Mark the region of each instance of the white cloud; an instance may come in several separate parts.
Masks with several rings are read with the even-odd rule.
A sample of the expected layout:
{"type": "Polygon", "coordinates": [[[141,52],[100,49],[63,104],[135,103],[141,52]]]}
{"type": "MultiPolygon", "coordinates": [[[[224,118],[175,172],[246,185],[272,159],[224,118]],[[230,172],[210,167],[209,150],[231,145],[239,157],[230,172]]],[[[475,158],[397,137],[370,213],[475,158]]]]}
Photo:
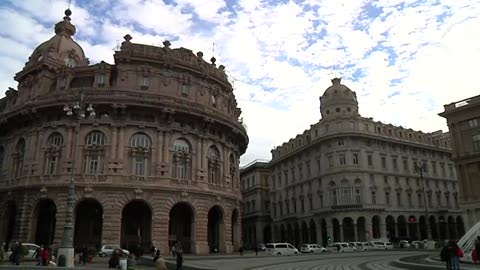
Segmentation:
{"type": "MultiPolygon", "coordinates": [[[[228,7],[225,0],[177,0],[167,1],[141,0],[122,0],[117,2],[104,0],[85,4],[81,1],[74,1],[72,21],[77,27],[77,39],[93,63],[103,60],[113,64],[113,49],[122,41],[125,34],[133,35],[132,42],[161,46],[164,40],[169,39],[174,47],[186,47],[195,52],[202,51],[207,62],[214,54],[218,63],[226,66],[232,78],[236,78],[235,93],[248,129],[250,144],[246,154],[242,158],[242,165],[256,158],[269,158],[271,149],[301,133],[320,118],[318,98],[329,85],[332,76],[343,76],[342,82],[357,93],[361,115],[381,121],[428,132],[440,129],[446,130],[445,120],[436,115],[444,109],[441,105],[479,94],[476,79],[480,57],[480,44],[477,40],[480,35],[480,0],[405,1],[399,0],[358,1],[344,0],[272,1],[241,0],[234,2],[228,7]],[[377,17],[367,17],[373,11],[365,9],[372,4],[378,13],[377,17]],[[215,53],[211,50],[215,42],[215,53]]],[[[53,35],[53,24],[62,19],[65,2],[60,0],[36,0],[19,2],[11,0],[11,5],[0,5],[0,20],[3,24],[0,33],[0,60],[10,63],[0,67],[0,87],[15,86],[12,76],[22,68],[23,64],[36,46],[53,35]]]]}

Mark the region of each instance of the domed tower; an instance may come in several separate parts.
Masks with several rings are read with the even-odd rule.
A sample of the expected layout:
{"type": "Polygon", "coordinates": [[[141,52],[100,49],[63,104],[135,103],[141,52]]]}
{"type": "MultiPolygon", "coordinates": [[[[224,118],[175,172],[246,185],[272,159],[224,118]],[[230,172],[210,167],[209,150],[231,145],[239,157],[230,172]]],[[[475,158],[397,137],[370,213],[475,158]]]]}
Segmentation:
{"type": "Polygon", "coordinates": [[[335,78],[331,80],[332,86],[328,87],[320,98],[320,108],[322,119],[330,119],[345,116],[349,117],[354,116],[359,116],[358,109],[358,104],[357,100],[356,93],[341,83],[341,78],[335,78]]]}
{"type": "Polygon", "coordinates": [[[89,61],[80,45],[76,42],[72,38],[76,31],[75,27],[71,22],[70,16],[72,13],[68,8],[62,21],[58,22],[54,27],[55,35],[50,39],[39,45],[30,56],[23,69],[15,75],[15,80],[19,82],[18,91],[18,101],[22,102],[35,97],[52,91],[55,87],[56,82],[54,78],[57,70],[63,67],[67,67],[71,68],[84,66],[88,66],[89,61]]]}

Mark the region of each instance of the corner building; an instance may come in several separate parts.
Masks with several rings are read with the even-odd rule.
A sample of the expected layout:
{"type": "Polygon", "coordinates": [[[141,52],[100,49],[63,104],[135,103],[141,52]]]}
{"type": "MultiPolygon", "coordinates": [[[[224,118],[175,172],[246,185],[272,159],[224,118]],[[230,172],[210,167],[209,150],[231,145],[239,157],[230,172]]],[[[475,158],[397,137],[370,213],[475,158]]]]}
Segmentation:
{"type": "Polygon", "coordinates": [[[453,159],[459,174],[460,200],[460,204],[466,215],[467,228],[471,228],[480,221],[480,125],[480,95],[444,105],[444,111],[439,115],[446,118],[451,136],[453,141],[453,159]]]}
{"type": "Polygon", "coordinates": [[[18,83],[18,90],[10,88],[0,103],[0,242],[22,241],[57,246],[61,243],[66,217],[69,179],[73,176],[75,187],[74,212],[74,247],[99,246],[103,244],[116,244],[129,249],[137,245],[147,250],[154,244],[164,253],[177,241],[186,253],[205,254],[215,250],[229,253],[240,245],[240,216],[239,157],[245,152],[248,142],[246,131],[239,119],[241,113],[222,64],[217,67],[215,57],[209,63],[203,59],[201,51],[196,54],[185,48],[173,49],[167,40],[162,47],[132,43],[129,34],[114,55],[115,65],[102,62],[91,66],[81,47],[72,38],[76,28],[71,22],[70,12],[55,26],[55,35],[35,49],[25,66],[14,78],[18,83]],[[84,102],[86,109],[78,117],[68,116],[63,108],[70,104],[79,109],[84,102]]]}
{"type": "Polygon", "coordinates": [[[382,123],[359,115],[356,93],[341,83],[340,78],[334,78],[331,85],[320,98],[321,120],[302,133],[272,150],[272,158],[265,167],[261,162],[242,169],[241,178],[244,197],[244,213],[242,222],[246,244],[262,243],[267,239],[277,242],[289,242],[297,246],[306,243],[316,243],[327,245],[328,239],[332,242],[367,241],[374,239],[389,239],[394,242],[399,239],[422,240],[427,238],[427,224],[433,239],[457,239],[464,234],[464,221],[458,203],[458,188],[448,135],[440,131],[428,133],[382,123]],[[251,189],[260,189],[265,184],[254,175],[266,175],[264,167],[268,168],[268,195],[259,199],[248,195],[251,189]],[[427,169],[423,182],[415,170],[417,162],[426,163],[427,169]],[[265,220],[264,214],[271,216],[272,222],[262,227],[252,225],[252,220],[265,220]],[[265,236],[264,232],[271,232],[271,236],[265,236]]]}

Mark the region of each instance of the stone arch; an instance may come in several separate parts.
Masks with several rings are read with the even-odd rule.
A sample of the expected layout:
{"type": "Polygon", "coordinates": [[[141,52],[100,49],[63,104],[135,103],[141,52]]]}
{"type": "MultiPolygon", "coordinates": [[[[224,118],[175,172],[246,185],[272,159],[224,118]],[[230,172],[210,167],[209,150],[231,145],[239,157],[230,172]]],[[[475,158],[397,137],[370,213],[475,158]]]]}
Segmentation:
{"type": "Polygon", "coordinates": [[[7,246],[10,246],[11,242],[15,237],[17,233],[18,229],[17,223],[18,215],[18,208],[16,202],[13,200],[8,200],[5,205],[6,207],[2,209],[4,213],[1,221],[0,222],[1,227],[0,227],[2,235],[0,235],[0,238],[4,241],[7,246]]]}
{"type": "Polygon", "coordinates": [[[362,216],[357,218],[356,227],[356,240],[358,241],[365,242],[367,239],[367,234],[366,221],[365,217],[362,216]]]}
{"type": "Polygon", "coordinates": [[[103,216],[104,210],[102,204],[97,200],[93,198],[84,198],[76,202],[74,210],[74,220],[75,224],[74,231],[74,247],[78,249],[85,247],[91,247],[100,248],[102,242],[103,220],[103,216]]]}
{"type": "Polygon", "coordinates": [[[43,145],[48,145],[49,140],[50,140],[53,135],[58,134],[63,138],[63,140],[62,147],[63,145],[64,147],[65,143],[66,134],[64,130],[60,130],[54,129],[56,130],[47,131],[43,139],[43,145]]]}
{"type": "Polygon", "coordinates": [[[386,217],[386,221],[387,237],[389,239],[395,239],[396,235],[397,235],[396,232],[395,220],[393,216],[389,215],[386,217]]]}
{"type": "Polygon", "coordinates": [[[39,200],[34,208],[31,225],[31,231],[34,235],[34,242],[39,245],[43,245],[50,246],[53,242],[55,235],[56,218],[57,208],[55,202],[51,199],[45,198],[39,200]]]}
{"type": "Polygon", "coordinates": [[[397,237],[407,237],[407,222],[405,218],[405,216],[401,215],[397,217],[397,227],[398,231],[397,233],[397,237]]]}
{"type": "Polygon", "coordinates": [[[316,225],[314,220],[312,219],[310,219],[309,226],[309,236],[310,242],[314,243],[318,243],[319,241],[317,239],[316,225]]]}
{"type": "Polygon", "coordinates": [[[210,253],[215,253],[219,252],[223,253],[226,252],[225,241],[225,224],[224,219],[225,215],[222,206],[216,205],[209,209],[208,213],[207,236],[210,253]]]}
{"type": "Polygon", "coordinates": [[[418,223],[419,222],[417,219],[414,215],[410,215],[408,219],[408,229],[410,233],[409,238],[412,239],[419,239],[419,233],[417,230],[418,226],[419,228],[418,223]]]}
{"type": "Polygon", "coordinates": [[[78,145],[76,146],[80,146],[83,142],[84,145],[92,145],[90,144],[106,146],[109,142],[108,137],[106,134],[108,134],[108,130],[105,128],[98,126],[98,127],[82,129],[81,128],[79,137],[84,139],[79,140],[78,145]],[[103,138],[98,137],[98,141],[96,136],[102,136],[99,134],[103,134],[103,138]],[[93,137],[89,138],[89,135],[93,137]],[[100,132],[98,133],[94,133],[96,132],[100,132]]]}
{"type": "Polygon", "coordinates": [[[121,247],[131,250],[137,247],[139,247],[145,251],[149,250],[152,244],[151,240],[152,238],[152,209],[148,202],[140,199],[136,199],[127,203],[122,209],[121,230],[121,247]]]}
{"type": "Polygon", "coordinates": [[[455,220],[453,216],[448,216],[447,221],[447,225],[448,239],[457,239],[457,235],[456,228],[455,220]]]}
{"type": "Polygon", "coordinates": [[[272,233],[272,229],[270,224],[266,225],[265,225],[263,229],[263,243],[268,243],[272,242],[271,235],[272,233]]]}
{"type": "Polygon", "coordinates": [[[456,219],[457,232],[458,238],[462,237],[465,233],[465,229],[463,219],[461,216],[457,216],[456,219]]]}
{"type": "Polygon", "coordinates": [[[320,221],[320,225],[322,241],[324,247],[325,247],[329,244],[329,238],[331,239],[333,236],[328,235],[327,227],[327,223],[325,219],[321,219],[320,221]]]}
{"type": "Polygon", "coordinates": [[[439,239],[439,234],[438,234],[436,218],[434,216],[430,216],[429,219],[429,226],[432,238],[433,239],[439,239]]]}
{"type": "Polygon", "coordinates": [[[340,223],[337,218],[333,218],[332,220],[333,236],[333,242],[342,242],[343,240],[342,238],[341,240],[341,235],[340,228],[341,230],[340,223]]]}
{"type": "Polygon", "coordinates": [[[374,215],[372,219],[372,228],[371,237],[374,239],[379,239],[381,236],[381,232],[380,227],[381,221],[379,216],[378,215],[374,215]]]}
{"type": "Polygon", "coordinates": [[[156,137],[154,133],[151,130],[147,129],[140,130],[134,129],[128,129],[125,133],[125,138],[127,138],[128,147],[129,146],[131,146],[131,142],[130,141],[134,136],[138,134],[142,134],[146,136],[150,141],[151,148],[153,148],[156,144],[156,137]]]}
{"type": "Polygon", "coordinates": [[[302,221],[301,226],[301,239],[300,244],[310,243],[309,235],[309,231],[307,225],[305,221],[302,221]]]}
{"type": "Polygon", "coordinates": [[[184,253],[195,253],[195,224],[196,224],[193,206],[187,202],[178,202],[170,209],[169,216],[169,229],[168,231],[169,249],[174,245],[178,248],[182,249],[184,253]]]}
{"type": "Polygon", "coordinates": [[[353,219],[350,217],[345,217],[342,221],[343,236],[343,240],[341,241],[348,242],[354,242],[355,240],[355,228],[353,219]]]}

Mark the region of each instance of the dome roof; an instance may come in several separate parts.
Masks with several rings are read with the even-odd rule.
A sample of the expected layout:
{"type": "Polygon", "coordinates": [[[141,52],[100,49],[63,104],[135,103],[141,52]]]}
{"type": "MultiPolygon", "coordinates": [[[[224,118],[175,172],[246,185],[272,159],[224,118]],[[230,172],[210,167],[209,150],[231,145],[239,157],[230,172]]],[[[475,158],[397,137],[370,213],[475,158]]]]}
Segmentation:
{"type": "Polygon", "coordinates": [[[325,97],[340,94],[350,94],[354,92],[351,90],[346,86],[342,84],[341,83],[341,78],[333,78],[332,80],[331,78],[332,85],[326,89],[323,95],[323,97],[325,97]]]}
{"type": "Polygon", "coordinates": [[[70,21],[71,12],[68,8],[65,12],[65,16],[62,21],[58,22],[55,26],[55,35],[49,40],[43,43],[36,48],[29,59],[27,66],[43,61],[54,65],[55,66],[67,66],[71,67],[80,66],[86,66],[89,62],[85,55],[83,50],[78,43],[73,40],[72,37],[75,33],[76,29],[74,25],[70,21]]]}
{"type": "Polygon", "coordinates": [[[324,93],[320,98],[320,107],[322,118],[341,116],[354,116],[358,115],[358,104],[357,100],[356,93],[341,83],[341,78],[335,78],[330,81],[332,81],[332,85],[326,89],[324,93]]]}

